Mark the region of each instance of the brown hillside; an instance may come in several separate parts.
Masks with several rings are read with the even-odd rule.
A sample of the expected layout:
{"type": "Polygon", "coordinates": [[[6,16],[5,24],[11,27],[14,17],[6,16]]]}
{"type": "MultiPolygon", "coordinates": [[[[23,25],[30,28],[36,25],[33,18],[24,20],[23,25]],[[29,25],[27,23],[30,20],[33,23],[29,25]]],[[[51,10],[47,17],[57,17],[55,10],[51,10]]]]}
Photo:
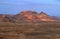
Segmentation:
{"type": "Polygon", "coordinates": [[[60,19],[54,16],[50,16],[48,15],[44,12],[40,12],[40,14],[34,11],[23,11],[18,14],[14,15],[0,15],[0,18],[2,21],[9,22],[7,21],[12,22],[42,22],[40,21],[49,22],[60,22],[60,19]]]}

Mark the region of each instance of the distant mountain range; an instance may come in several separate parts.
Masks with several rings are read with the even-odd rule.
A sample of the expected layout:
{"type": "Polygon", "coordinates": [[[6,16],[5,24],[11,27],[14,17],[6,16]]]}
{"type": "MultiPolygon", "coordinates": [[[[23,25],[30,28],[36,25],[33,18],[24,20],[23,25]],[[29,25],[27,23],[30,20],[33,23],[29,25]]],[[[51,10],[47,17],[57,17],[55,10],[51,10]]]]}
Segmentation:
{"type": "Polygon", "coordinates": [[[50,16],[48,15],[44,12],[36,13],[38,12],[32,11],[21,11],[23,12],[18,13],[20,14],[12,15],[0,14],[0,21],[3,22],[1,21],[6,22],[60,22],[60,18],[54,16],[50,16]]]}

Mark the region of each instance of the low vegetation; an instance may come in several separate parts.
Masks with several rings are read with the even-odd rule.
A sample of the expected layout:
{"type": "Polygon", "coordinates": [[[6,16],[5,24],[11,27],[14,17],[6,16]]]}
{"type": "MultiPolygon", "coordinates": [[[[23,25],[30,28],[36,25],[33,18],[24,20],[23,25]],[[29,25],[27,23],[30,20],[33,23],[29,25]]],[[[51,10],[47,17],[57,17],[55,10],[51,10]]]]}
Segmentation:
{"type": "MultiPolygon", "coordinates": [[[[23,23],[25,22],[21,23],[13,23],[5,22],[1,22],[0,25],[0,34],[3,35],[8,38],[11,37],[14,37],[12,36],[17,37],[19,38],[17,39],[20,39],[20,35],[21,37],[20,33],[21,34],[23,35],[21,38],[22,39],[60,39],[60,23],[50,23],[46,22],[38,23],[23,23]],[[22,38],[23,37],[25,38],[22,38]]],[[[13,38],[11,38],[11,39],[12,39],[13,38]]]]}

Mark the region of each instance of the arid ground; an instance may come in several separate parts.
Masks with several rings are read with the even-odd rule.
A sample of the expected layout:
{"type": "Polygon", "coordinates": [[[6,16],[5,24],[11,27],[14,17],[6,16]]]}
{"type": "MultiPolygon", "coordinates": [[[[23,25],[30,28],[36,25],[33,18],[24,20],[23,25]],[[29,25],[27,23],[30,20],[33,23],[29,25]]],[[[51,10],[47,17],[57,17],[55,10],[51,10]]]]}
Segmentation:
{"type": "Polygon", "coordinates": [[[1,13],[0,18],[0,39],[60,39],[60,19],[56,17],[52,16],[50,16],[46,14],[43,12],[42,12],[39,14],[36,13],[38,12],[30,11],[24,11],[16,15],[2,15],[1,13]]]}

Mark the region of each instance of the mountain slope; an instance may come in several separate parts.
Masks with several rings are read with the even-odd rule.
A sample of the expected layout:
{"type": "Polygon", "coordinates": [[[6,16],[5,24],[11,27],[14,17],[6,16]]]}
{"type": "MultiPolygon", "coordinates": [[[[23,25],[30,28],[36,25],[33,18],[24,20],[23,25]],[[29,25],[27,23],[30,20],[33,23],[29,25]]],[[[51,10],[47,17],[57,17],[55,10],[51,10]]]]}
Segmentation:
{"type": "Polygon", "coordinates": [[[43,21],[48,22],[46,21],[51,22],[59,22],[60,20],[60,19],[55,17],[54,15],[54,17],[50,16],[43,12],[40,13],[40,14],[34,11],[22,11],[22,12],[16,15],[15,16],[16,19],[20,20],[21,18],[22,21],[31,22],[39,22],[43,21]]]}
{"type": "Polygon", "coordinates": [[[60,22],[60,19],[54,16],[50,16],[48,15],[44,12],[36,13],[38,12],[32,11],[23,11],[18,14],[14,15],[0,15],[0,20],[4,21],[5,22],[44,22],[42,21],[47,22],[60,22]]]}

